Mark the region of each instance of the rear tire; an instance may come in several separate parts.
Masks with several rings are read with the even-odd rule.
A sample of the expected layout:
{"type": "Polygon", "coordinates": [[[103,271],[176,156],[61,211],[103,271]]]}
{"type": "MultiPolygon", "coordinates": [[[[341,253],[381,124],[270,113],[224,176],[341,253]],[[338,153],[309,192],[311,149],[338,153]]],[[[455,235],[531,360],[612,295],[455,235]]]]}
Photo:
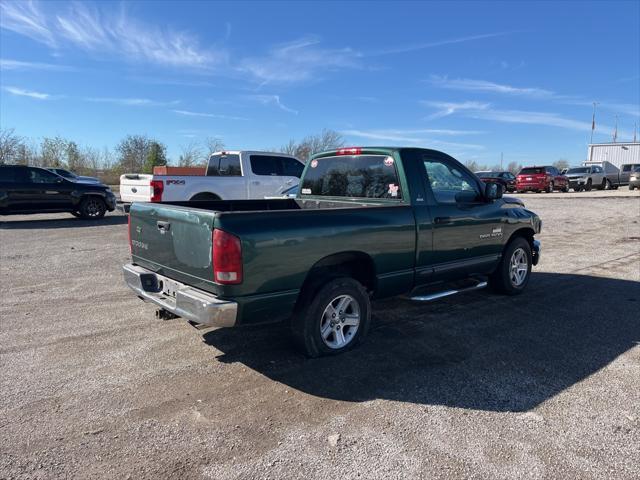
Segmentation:
{"type": "Polygon", "coordinates": [[[568,182],[562,189],[561,191],[564,193],[568,193],[569,191],[569,187],[568,182]]]}
{"type": "Polygon", "coordinates": [[[555,182],[551,181],[545,191],[547,192],[545,193],[552,193],[554,190],[554,183],[555,182]]]}
{"type": "Polygon", "coordinates": [[[312,357],[340,354],[353,348],[358,345],[368,332],[370,325],[371,306],[369,297],[364,287],[354,279],[347,277],[341,277],[330,280],[325,284],[312,296],[302,298],[302,304],[297,307],[293,317],[291,326],[294,339],[297,345],[305,355],[312,357]]]}
{"type": "Polygon", "coordinates": [[[102,218],[106,212],[106,205],[102,198],[94,196],[88,196],[81,201],[79,211],[81,218],[86,219],[91,219],[93,220],[102,218]]]}
{"type": "Polygon", "coordinates": [[[516,295],[522,293],[526,287],[530,278],[532,263],[532,256],[531,247],[528,241],[522,237],[516,237],[506,247],[499,265],[490,277],[490,283],[492,288],[497,292],[509,295],[516,295]]]}

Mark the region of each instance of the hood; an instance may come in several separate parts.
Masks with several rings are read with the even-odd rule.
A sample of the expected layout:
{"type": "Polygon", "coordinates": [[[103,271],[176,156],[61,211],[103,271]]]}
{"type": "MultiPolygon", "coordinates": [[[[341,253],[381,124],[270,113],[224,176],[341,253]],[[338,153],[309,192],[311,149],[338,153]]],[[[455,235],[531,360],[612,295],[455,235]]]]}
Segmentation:
{"type": "Polygon", "coordinates": [[[518,198],[514,197],[507,196],[503,196],[502,198],[504,202],[510,204],[515,204],[524,207],[525,205],[523,201],[518,198]]]}

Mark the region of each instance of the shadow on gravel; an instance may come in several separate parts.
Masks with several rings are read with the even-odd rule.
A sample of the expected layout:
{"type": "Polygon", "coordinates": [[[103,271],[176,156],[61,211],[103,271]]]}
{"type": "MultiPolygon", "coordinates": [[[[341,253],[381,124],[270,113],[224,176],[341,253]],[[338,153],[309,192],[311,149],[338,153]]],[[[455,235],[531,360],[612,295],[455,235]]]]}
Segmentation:
{"type": "Polygon", "coordinates": [[[638,282],[569,274],[534,273],[527,292],[518,297],[504,297],[485,292],[462,295],[431,304],[418,305],[405,300],[382,301],[375,304],[372,328],[365,343],[353,351],[336,357],[307,359],[293,350],[286,329],[278,326],[238,329],[221,329],[208,332],[203,339],[223,352],[217,359],[224,362],[239,362],[278,382],[315,396],[354,402],[381,399],[494,411],[526,411],[591,375],[640,342],[640,286],[638,282]]]}
{"type": "Polygon", "coordinates": [[[3,217],[0,221],[0,229],[24,229],[28,230],[35,229],[81,228],[86,227],[105,226],[122,225],[128,222],[127,217],[123,215],[109,215],[97,220],[85,220],[73,217],[70,213],[68,218],[52,218],[32,220],[21,220],[6,221],[11,216],[3,217]]]}

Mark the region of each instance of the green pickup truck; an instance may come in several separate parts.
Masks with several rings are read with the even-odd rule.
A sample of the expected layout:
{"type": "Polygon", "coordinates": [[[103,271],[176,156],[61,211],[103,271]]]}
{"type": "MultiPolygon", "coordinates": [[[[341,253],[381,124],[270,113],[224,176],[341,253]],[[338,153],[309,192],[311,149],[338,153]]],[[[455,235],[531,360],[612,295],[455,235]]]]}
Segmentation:
{"type": "Polygon", "coordinates": [[[183,317],[196,326],[228,327],[273,322],[289,322],[293,339],[308,356],[336,354],[354,347],[366,336],[371,321],[371,300],[406,294],[414,301],[427,301],[489,285],[496,291],[511,295],[522,293],[528,283],[532,268],[540,258],[540,243],[533,238],[541,229],[541,220],[517,199],[502,197],[502,185],[483,182],[456,160],[441,152],[422,148],[352,147],[316,154],[305,167],[296,198],[132,204],[129,217],[129,231],[132,262],[123,266],[126,284],[143,300],[157,304],[159,318],[183,317]]]}

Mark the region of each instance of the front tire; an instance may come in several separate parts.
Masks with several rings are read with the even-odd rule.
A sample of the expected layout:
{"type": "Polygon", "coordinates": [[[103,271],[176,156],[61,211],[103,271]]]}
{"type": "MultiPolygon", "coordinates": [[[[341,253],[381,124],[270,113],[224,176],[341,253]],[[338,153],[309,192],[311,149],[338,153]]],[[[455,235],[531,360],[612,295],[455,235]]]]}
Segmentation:
{"type": "Polygon", "coordinates": [[[509,295],[516,295],[522,293],[528,284],[530,277],[532,265],[532,256],[531,247],[528,241],[522,237],[517,237],[506,246],[501,260],[497,268],[490,277],[490,283],[493,289],[498,292],[509,295]]]}
{"type": "Polygon", "coordinates": [[[340,354],[353,348],[361,342],[368,332],[370,324],[371,308],[369,297],[364,287],[354,279],[346,277],[341,277],[329,281],[311,297],[302,300],[302,304],[297,308],[292,321],[292,333],[297,344],[304,354],[310,357],[340,354]]]}
{"type": "Polygon", "coordinates": [[[86,219],[100,219],[105,215],[106,211],[106,205],[102,198],[93,196],[88,196],[81,201],[79,211],[81,218],[86,219]]]}
{"type": "Polygon", "coordinates": [[[593,180],[589,179],[588,180],[585,187],[585,191],[591,191],[592,187],[592,181],[593,180]]]}

